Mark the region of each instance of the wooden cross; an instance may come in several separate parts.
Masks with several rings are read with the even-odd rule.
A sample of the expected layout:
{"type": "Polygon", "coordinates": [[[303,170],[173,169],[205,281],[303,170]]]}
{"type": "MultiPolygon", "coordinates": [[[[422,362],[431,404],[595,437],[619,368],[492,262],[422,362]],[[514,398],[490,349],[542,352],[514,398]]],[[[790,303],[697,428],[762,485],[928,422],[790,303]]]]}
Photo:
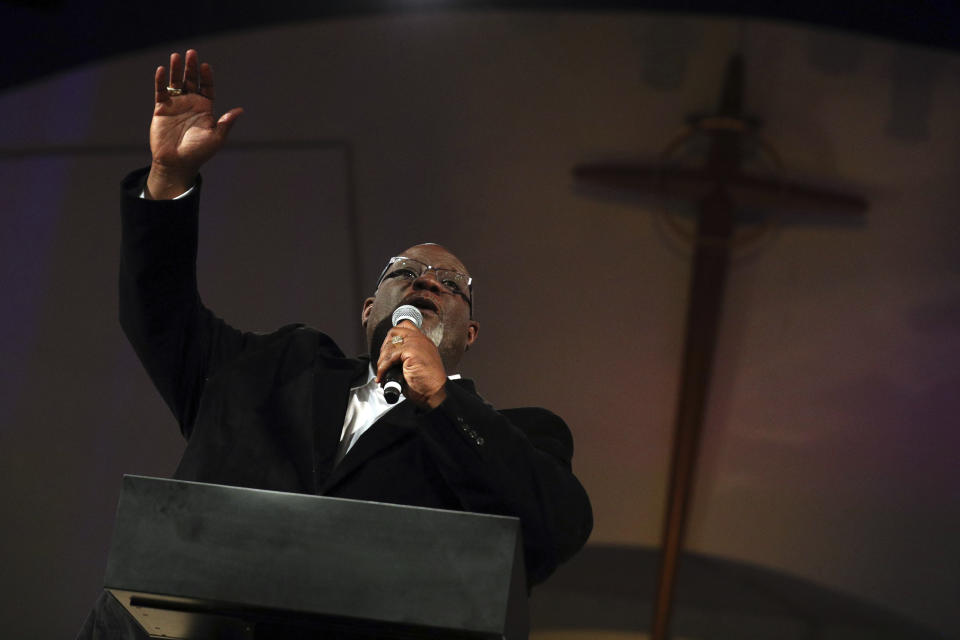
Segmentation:
{"type": "Polygon", "coordinates": [[[668,636],[677,567],[683,543],[702,425],[707,399],[727,272],[736,223],[736,207],[808,209],[858,215],[866,212],[867,204],[863,198],[785,182],[776,177],[747,173],[741,169],[744,142],[759,128],[758,121],[742,116],[742,100],[744,77],[742,57],[736,54],[729,62],[717,114],[691,118],[690,123],[694,130],[707,133],[710,143],[706,161],[702,167],[691,168],[656,164],[596,164],[575,166],[574,177],[590,184],[694,200],[699,204],[686,325],[686,335],[677,403],[669,485],[662,537],[661,561],[651,630],[652,640],[665,640],[668,636]]]}

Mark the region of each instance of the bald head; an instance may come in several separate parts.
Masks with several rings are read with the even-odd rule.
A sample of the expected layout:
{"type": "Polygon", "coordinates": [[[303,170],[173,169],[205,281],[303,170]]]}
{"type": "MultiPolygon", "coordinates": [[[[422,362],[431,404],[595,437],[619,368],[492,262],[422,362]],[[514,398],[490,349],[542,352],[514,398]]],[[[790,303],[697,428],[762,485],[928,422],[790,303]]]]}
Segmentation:
{"type": "Polygon", "coordinates": [[[399,255],[411,257],[426,262],[426,263],[439,268],[446,268],[461,272],[470,275],[466,267],[456,256],[452,251],[442,245],[435,243],[421,243],[408,248],[399,255]]]}

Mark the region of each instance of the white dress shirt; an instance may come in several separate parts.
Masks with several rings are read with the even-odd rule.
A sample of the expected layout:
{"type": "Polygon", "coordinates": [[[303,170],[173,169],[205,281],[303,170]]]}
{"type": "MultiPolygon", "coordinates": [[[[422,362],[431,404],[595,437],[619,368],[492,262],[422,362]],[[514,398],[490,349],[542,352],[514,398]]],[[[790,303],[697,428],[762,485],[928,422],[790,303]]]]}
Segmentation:
{"type": "MultiPolygon", "coordinates": [[[[340,444],[335,464],[339,463],[364,432],[385,414],[405,400],[402,394],[396,404],[389,404],[385,399],[382,387],[375,380],[375,374],[372,365],[368,365],[368,375],[365,383],[351,388],[340,440],[340,444]]],[[[454,374],[447,377],[452,380],[461,378],[460,374],[454,374]]]]}

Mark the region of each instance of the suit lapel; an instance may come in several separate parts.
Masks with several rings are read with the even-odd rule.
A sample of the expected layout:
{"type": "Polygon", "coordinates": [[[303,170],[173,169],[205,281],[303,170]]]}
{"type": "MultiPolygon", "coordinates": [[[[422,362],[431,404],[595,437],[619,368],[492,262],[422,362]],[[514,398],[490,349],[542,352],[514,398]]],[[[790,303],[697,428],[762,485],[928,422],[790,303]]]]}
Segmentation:
{"type": "MultiPolygon", "coordinates": [[[[324,379],[337,387],[317,395],[329,395],[322,412],[316,413],[321,419],[336,423],[337,429],[320,429],[319,437],[323,437],[324,455],[316,494],[325,494],[355,471],[374,458],[380,452],[404,439],[415,437],[420,424],[416,414],[417,408],[412,402],[405,400],[385,414],[360,436],[348,453],[338,465],[333,466],[339,442],[350,385],[367,366],[365,360],[362,368],[354,372],[352,377],[346,379],[327,373],[324,379]]],[[[459,379],[452,382],[475,394],[475,388],[471,379],[459,379]]],[[[324,384],[318,376],[318,385],[324,384]]],[[[324,387],[318,386],[318,392],[324,387]]]]}
{"type": "Polygon", "coordinates": [[[367,369],[367,360],[322,359],[318,358],[314,370],[314,405],[313,422],[314,444],[314,493],[319,493],[334,470],[334,463],[339,444],[350,388],[367,369]]]}
{"type": "Polygon", "coordinates": [[[410,402],[405,400],[384,415],[361,435],[344,458],[334,469],[320,489],[319,493],[324,494],[377,455],[381,451],[404,439],[415,437],[418,424],[415,414],[415,406],[410,402]]]}

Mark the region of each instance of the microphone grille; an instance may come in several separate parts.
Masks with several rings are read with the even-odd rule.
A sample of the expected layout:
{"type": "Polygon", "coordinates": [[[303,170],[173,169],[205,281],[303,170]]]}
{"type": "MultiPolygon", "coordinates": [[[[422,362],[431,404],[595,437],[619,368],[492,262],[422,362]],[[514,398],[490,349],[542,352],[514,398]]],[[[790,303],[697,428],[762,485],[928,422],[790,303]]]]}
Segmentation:
{"type": "Polygon", "coordinates": [[[412,305],[401,305],[392,313],[392,322],[393,326],[397,326],[401,321],[408,320],[415,324],[418,329],[422,326],[423,317],[419,309],[412,305]]]}

